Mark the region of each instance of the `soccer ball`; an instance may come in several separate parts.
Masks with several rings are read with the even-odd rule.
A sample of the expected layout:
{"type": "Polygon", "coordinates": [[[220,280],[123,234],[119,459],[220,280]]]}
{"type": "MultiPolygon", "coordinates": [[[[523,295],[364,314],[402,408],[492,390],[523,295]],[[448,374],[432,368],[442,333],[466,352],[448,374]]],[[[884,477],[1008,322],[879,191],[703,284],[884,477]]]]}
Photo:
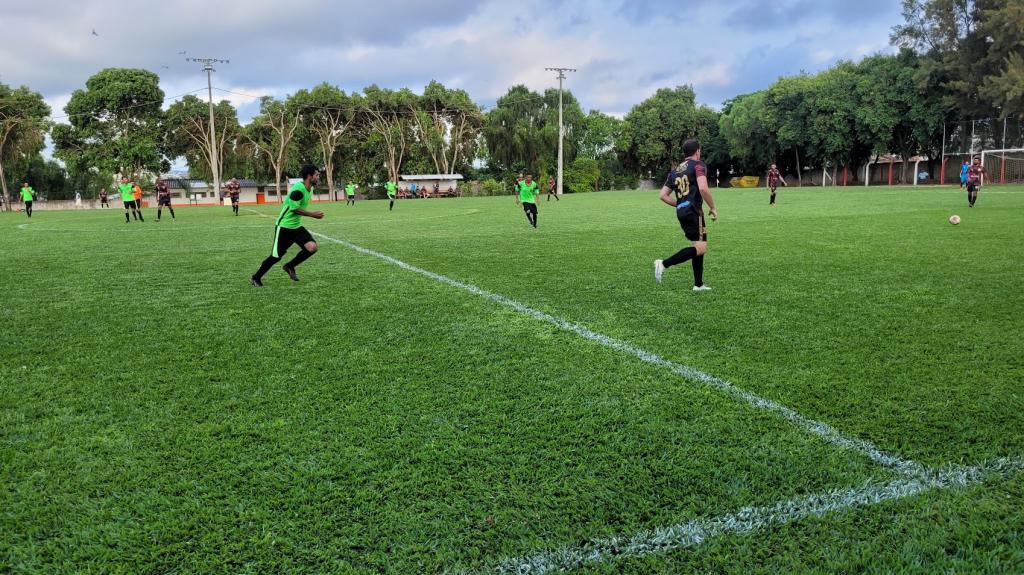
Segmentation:
{"type": "Polygon", "coordinates": [[[956,225],[960,224],[961,220],[960,216],[956,215],[952,215],[949,219],[949,222],[954,225],[956,225]]]}

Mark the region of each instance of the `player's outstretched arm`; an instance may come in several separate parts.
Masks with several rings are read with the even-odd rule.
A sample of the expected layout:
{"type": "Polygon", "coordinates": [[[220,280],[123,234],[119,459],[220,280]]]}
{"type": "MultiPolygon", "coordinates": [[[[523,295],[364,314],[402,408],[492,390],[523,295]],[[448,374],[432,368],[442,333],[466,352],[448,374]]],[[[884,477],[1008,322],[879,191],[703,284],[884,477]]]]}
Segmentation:
{"type": "Polygon", "coordinates": [[[323,219],[324,216],[323,212],[317,211],[309,211],[302,209],[296,209],[294,212],[300,216],[309,217],[316,219],[323,219]]]}

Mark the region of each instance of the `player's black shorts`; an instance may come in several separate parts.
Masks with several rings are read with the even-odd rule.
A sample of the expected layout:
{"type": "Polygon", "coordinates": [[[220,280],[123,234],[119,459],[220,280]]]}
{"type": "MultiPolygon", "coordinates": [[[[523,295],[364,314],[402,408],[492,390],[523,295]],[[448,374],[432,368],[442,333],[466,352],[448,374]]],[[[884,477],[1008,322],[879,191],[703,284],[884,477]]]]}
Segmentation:
{"type": "Polygon", "coordinates": [[[523,206],[524,212],[531,213],[535,215],[539,212],[538,211],[536,203],[523,202],[523,206]]]}
{"type": "Polygon", "coordinates": [[[237,197],[232,197],[231,200],[232,204],[236,204],[239,203],[239,198],[237,197]]]}
{"type": "Polygon", "coordinates": [[[123,201],[124,207],[126,209],[136,209],[136,203],[133,199],[133,201],[123,201]]]}
{"type": "Polygon", "coordinates": [[[159,199],[158,202],[158,207],[163,207],[165,206],[169,208],[171,207],[171,203],[170,199],[159,199]]]}
{"type": "Polygon", "coordinates": [[[298,244],[300,248],[309,242],[315,242],[314,238],[305,228],[301,227],[293,229],[279,227],[275,228],[275,243],[273,247],[272,256],[281,258],[292,244],[298,244]]]}
{"type": "Polygon", "coordinates": [[[967,185],[967,191],[972,193],[977,192],[980,188],[980,187],[977,182],[968,182],[967,185]]]}
{"type": "Polygon", "coordinates": [[[685,236],[690,242],[707,241],[707,233],[703,211],[704,210],[685,209],[681,210],[677,210],[677,215],[680,225],[685,236]]]}

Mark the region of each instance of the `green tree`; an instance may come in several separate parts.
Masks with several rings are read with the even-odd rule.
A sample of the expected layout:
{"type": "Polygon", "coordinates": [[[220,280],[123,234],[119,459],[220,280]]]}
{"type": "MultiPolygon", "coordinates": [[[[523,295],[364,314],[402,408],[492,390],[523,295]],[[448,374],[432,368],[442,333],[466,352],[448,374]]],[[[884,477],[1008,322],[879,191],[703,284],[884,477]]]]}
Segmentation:
{"type": "Polygon", "coordinates": [[[600,166],[597,160],[588,156],[580,155],[570,164],[566,170],[564,178],[564,185],[571,191],[575,193],[593,192],[597,191],[599,182],[601,177],[600,166]]]}
{"type": "MultiPolygon", "coordinates": [[[[11,163],[25,164],[29,159],[35,157],[44,146],[46,134],[50,126],[49,119],[50,109],[39,93],[34,92],[23,86],[14,90],[0,82],[0,183],[5,200],[10,198],[7,176],[4,169],[11,163]]],[[[3,203],[10,209],[10,200],[3,203]]]]}
{"type": "Polygon", "coordinates": [[[393,91],[373,85],[364,90],[363,106],[361,110],[365,119],[363,130],[369,141],[381,152],[389,180],[397,182],[405,159],[415,138],[412,130],[416,120],[407,112],[416,105],[417,96],[407,89],[393,91]]]}
{"type": "MultiPolygon", "coordinates": [[[[310,90],[301,90],[292,96],[290,102],[299,109],[303,135],[300,140],[311,143],[315,154],[325,173],[329,193],[334,196],[336,189],[334,184],[340,152],[343,158],[344,152],[351,149],[342,145],[345,139],[351,136],[358,117],[358,109],[361,104],[361,99],[358,94],[348,95],[343,90],[326,83],[322,83],[310,90]]],[[[299,147],[306,148],[311,147],[307,144],[299,147]]]]}
{"type": "Polygon", "coordinates": [[[968,118],[985,118],[997,113],[1021,112],[1016,107],[1021,105],[1019,84],[1012,81],[1021,74],[1021,53],[1024,48],[1024,8],[1020,0],[903,0],[904,23],[893,28],[891,39],[895,45],[911,50],[923,58],[934,83],[942,89],[939,95],[955,117],[968,118]]]}
{"type": "Polygon", "coordinates": [[[696,105],[695,93],[690,86],[680,86],[673,89],[661,88],[651,97],[637,105],[626,115],[618,145],[625,156],[627,166],[642,173],[661,172],[682,160],[682,145],[687,139],[694,138],[701,140],[703,156],[721,157],[723,151],[714,149],[719,140],[712,142],[712,136],[718,134],[718,115],[708,107],[696,105]]]}
{"type": "Polygon", "coordinates": [[[235,109],[229,101],[223,100],[214,105],[214,124],[215,132],[212,140],[209,119],[209,104],[192,95],[187,95],[170,106],[166,112],[167,146],[168,155],[175,157],[184,156],[189,166],[191,175],[212,181],[213,173],[210,166],[213,160],[213,151],[216,150],[218,173],[224,176],[226,168],[235,168],[231,171],[237,171],[239,161],[237,157],[236,146],[242,131],[235,109]]]}
{"type": "Polygon", "coordinates": [[[540,94],[531,91],[524,86],[518,85],[509,89],[505,95],[498,99],[495,106],[487,113],[484,130],[484,138],[488,160],[496,173],[507,179],[515,176],[512,172],[523,170],[540,172],[540,161],[545,152],[545,144],[541,132],[545,124],[544,99],[540,94]]]}
{"type": "Polygon", "coordinates": [[[980,96],[990,102],[1004,117],[1014,113],[1024,117],[1024,3],[1019,0],[1004,0],[1000,2],[992,2],[993,7],[982,12],[983,19],[978,31],[985,37],[989,49],[984,63],[986,68],[995,68],[999,73],[986,76],[980,88],[980,96]]]}
{"type": "Polygon", "coordinates": [[[766,166],[776,161],[778,146],[775,127],[766,107],[767,91],[763,91],[741,96],[726,103],[720,116],[719,127],[725,149],[742,173],[760,174],[766,166]]]}
{"type": "Polygon", "coordinates": [[[96,167],[105,172],[125,175],[137,180],[144,172],[162,172],[171,166],[164,153],[165,135],[162,106],[165,93],[160,89],[158,75],[145,70],[112,68],[104,70],[88,79],[85,90],[75,90],[65,110],[71,123],[55,125],[52,133],[56,156],[63,161],[70,171],[79,172],[90,167],[96,167]]]}
{"type": "Polygon", "coordinates": [[[415,119],[418,138],[432,161],[436,172],[440,174],[451,174],[464,167],[476,157],[480,134],[484,124],[484,117],[478,106],[473,102],[466,90],[448,89],[437,81],[432,81],[425,87],[423,95],[414,101],[409,102],[409,111],[415,119]]]}
{"type": "Polygon", "coordinates": [[[252,119],[243,131],[243,152],[248,159],[250,173],[266,172],[265,165],[261,163],[261,159],[269,163],[269,167],[273,170],[275,186],[279,203],[283,201],[284,191],[281,187],[284,171],[290,167],[295,155],[295,134],[300,125],[301,109],[290,101],[282,101],[266,95],[261,100],[260,113],[252,119]]]}

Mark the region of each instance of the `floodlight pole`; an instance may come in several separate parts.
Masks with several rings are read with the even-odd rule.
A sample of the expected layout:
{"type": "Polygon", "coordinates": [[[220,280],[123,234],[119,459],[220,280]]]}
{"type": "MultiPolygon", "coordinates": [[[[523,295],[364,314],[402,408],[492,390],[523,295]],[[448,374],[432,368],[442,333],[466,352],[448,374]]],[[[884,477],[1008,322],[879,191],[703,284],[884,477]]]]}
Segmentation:
{"type": "Polygon", "coordinates": [[[559,87],[559,127],[558,150],[557,177],[557,189],[556,194],[560,197],[563,193],[563,161],[564,163],[563,146],[564,131],[563,122],[563,81],[566,77],[565,72],[576,72],[576,69],[568,68],[550,68],[545,68],[546,71],[553,71],[558,73],[559,87]]]}
{"type": "Polygon", "coordinates": [[[214,121],[214,111],[212,95],[212,72],[214,72],[213,64],[218,63],[230,63],[229,60],[216,59],[212,58],[187,58],[186,61],[195,62],[203,64],[203,71],[207,72],[208,82],[208,98],[210,129],[210,148],[211,172],[213,180],[214,199],[218,199],[220,194],[220,183],[219,162],[216,135],[214,121]]]}

